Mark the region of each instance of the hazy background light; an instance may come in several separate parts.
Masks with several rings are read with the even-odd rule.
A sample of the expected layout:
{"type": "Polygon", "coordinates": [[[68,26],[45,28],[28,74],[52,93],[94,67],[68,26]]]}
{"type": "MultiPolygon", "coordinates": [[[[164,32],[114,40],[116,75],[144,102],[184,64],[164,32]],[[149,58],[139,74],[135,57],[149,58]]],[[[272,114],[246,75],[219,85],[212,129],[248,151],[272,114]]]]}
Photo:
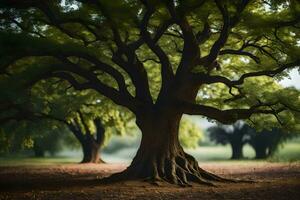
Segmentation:
{"type": "Polygon", "coordinates": [[[290,74],[290,78],[286,78],[283,80],[279,82],[279,83],[285,87],[289,87],[293,86],[297,88],[298,89],[300,89],[300,75],[297,69],[293,69],[289,74],[290,74]]]}

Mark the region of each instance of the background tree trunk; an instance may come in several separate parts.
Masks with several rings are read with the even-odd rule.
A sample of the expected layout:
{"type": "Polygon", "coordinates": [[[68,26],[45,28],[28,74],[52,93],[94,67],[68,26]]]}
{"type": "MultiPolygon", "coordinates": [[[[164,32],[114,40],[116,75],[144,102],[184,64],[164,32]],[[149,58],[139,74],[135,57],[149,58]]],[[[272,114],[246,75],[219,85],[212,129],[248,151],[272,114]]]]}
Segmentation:
{"type": "Polygon", "coordinates": [[[87,141],[86,139],[82,145],[81,143],[82,147],[83,154],[83,158],[81,162],[82,163],[104,163],[100,156],[100,146],[102,146],[94,141],[87,141]]]}
{"type": "Polygon", "coordinates": [[[243,154],[243,146],[242,141],[237,143],[231,142],[230,145],[231,143],[232,153],[231,159],[242,159],[244,157],[243,154]]]}
{"type": "Polygon", "coordinates": [[[255,151],[255,159],[263,159],[267,158],[269,154],[268,149],[268,142],[264,139],[266,138],[264,138],[259,135],[259,136],[254,137],[250,143],[249,143],[253,148],[255,151]]]}
{"type": "Polygon", "coordinates": [[[80,112],[81,122],[84,124],[85,128],[85,135],[82,131],[80,126],[78,122],[75,121],[75,122],[68,124],[69,128],[80,143],[82,148],[83,156],[81,163],[104,163],[100,156],[100,150],[104,142],[105,138],[105,130],[101,122],[101,119],[99,118],[94,119],[94,123],[96,127],[96,134],[92,134],[89,129],[87,125],[85,123],[83,117],[83,116],[80,112]]]}
{"type": "Polygon", "coordinates": [[[45,157],[45,151],[41,145],[39,144],[36,143],[38,142],[35,142],[33,148],[35,158],[36,157],[45,157]]]}
{"type": "Polygon", "coordinates": [[[262,146],[257,146],[255,149],[255,155],[256,153],[255,159],[263,159],[267,158],[269,154],[268,155],[267,148],[268,147],[262,146]]]}

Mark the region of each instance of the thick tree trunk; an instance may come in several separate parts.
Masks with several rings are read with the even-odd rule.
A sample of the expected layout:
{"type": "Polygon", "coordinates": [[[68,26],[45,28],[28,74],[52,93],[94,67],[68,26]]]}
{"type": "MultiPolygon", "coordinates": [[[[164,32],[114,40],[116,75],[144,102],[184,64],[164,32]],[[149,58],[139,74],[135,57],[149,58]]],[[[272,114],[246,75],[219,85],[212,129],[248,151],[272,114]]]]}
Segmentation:
{"type": "Polygon", "coordinates": [[[263,146],[259,146],[255,148],[255,159],[266,159],[268,156],[269,155],[267,151],[267,148],[263,146]]]}
{"type": "Polygon", "coordinates": [[[101,144],[100,144],[95,141],[87,139],[85,139],[85,140],[81,142],[83,154],[83,158],[81,162],[82,163],[103,163],[105,162],[101,159],[100,152],[101,144]]]}
{"type": "Polygon", "coordinates": [[[83,158],[81,162],[82,163],[101,163],[103,162],[101,158],[100,159],[100,154],[99,149],[100,151],[100,145],[86,144],[85,143],[82,147],[83,153],[83,158]]]}
{"type": "Polygon", "coordinates": [[[232,153],[231,159],[242,159],[243,157],[243,145],[240,143],[231,143],[232,153]]]}
{"type": "Polygon", "coordinates": [[[115,174],[103,180],[106,181],[116,181],[132,179],[140,179],[153,181],[153,183],[158,183],[158,181],[166,181],[170,183],[182,185],[189,185],[189,182],[197,182],[202,184],[213,185],[212,181],[226,181],[227,179],[222,178],[208,172],[200,168],[197,161],[189,154],[185,153],[178,140],[178,135],[179,123],[182,115],[175,114],[171,112],[169,113],[157,113],[150,115],[137,116],[137,124],[142,132],[142,138],[140,146],[130,166],[125,171],[115,174]]]}
{"type": "Polygon", "coordinates": [[[253,148],[255,151],[255,159],[264,159],[268,157],[269,155],[268,148],[268,144],[266,144],[265,138],[261,137],[256,136],[258,137],[253,138],[251,142],[250,143],[250,144],[253,148]]]}
{"type": "Polygon", "coordinates": [[[34,155],[36,157],[45,157],[45,152],[43,148],[39,144],[35,143],[33,147],[34,155]]]}
{"type": "Polygon", "coordinates": [[[80,143],[82,148],[83,156],[81,163],[104,163],[100,156],[100,150],[104,142],[105,138],[105,130],[99,118],[94,119],[94,123],[96,127],[96,134],[92,134],[89,129],[87,125],[85,123],[83,117],[83,115],[79,112],[81,118],[81,122],[84,124],[85,128],[85,135],[82,131],[80,126],[78,122],[69,123],[68,126],[71,131],[80,143]]]}

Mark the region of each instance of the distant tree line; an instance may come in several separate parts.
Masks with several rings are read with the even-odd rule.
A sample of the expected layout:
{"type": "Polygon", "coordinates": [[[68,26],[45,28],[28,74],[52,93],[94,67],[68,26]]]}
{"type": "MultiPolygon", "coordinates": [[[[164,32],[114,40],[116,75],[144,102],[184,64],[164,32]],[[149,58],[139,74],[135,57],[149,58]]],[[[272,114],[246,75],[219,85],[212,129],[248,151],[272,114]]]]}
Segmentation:
{"type": "Polygon", "coordinates": [[[215,142],[216,144],[220,144],[224,145],[229,144],[232,150],[231,159],[240,159],[244,158],[243,149],[244,145],[248,144],[254,149],[255,153],[255,159],[264,159],[269,157],[274,154],[279,145],[285,142],[286,140],[296,136],[298,134],[292,134],[288,132],[284,132],[284,131],[278,128],[266,129],[259,130],[259,131],[243,122],[239,121],[232,125],[221,125],[215,126],[208,128],[208,135],[211,141],[215,142]]]}

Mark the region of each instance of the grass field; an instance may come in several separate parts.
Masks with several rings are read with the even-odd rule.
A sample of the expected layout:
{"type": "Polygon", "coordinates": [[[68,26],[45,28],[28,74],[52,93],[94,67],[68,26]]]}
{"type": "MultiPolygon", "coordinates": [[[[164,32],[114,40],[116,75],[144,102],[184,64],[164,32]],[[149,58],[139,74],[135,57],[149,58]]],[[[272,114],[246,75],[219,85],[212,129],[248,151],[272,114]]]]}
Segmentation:
{"type": "MultiPolygon", "coordinates": [[[[230,158],[231,154],[231,150],[229,146],[210,146],[206,147],[199,147],[198,149],[192,150],[186,150],[193,155],[200,161],[222,161],[227,160],[230,158]]],[[[268,161],[277,162],[287,162],[300,161],[300,143],[294,142],[290,142],[279,148],[273,156],[267,159],[268,161]]],[[[255,156],[255,152],[254,151],[250,146],[246,145],[243,150],[245,158],[245,160],[251,159],[255,156]]]]}
{"type": "MultiPolygon", "coordinates": [[[[74,152],[71,154],[61,154],[61,156],[55,157],[38,158],[28,157],[0,157],[0,166],[25,165],[40,165],[59,164],[76,163],[80,162],[81,156],[81,152],[74,152]]],[[[204,162],[234,162],[229,160],[231,154],[231,150],[229,146],[206,146],[195,149],[185,150],[197,158],[196,159],[203,163],[204,162]]],[[[290,142],[282,146],[278,150],[272,157],[267,159],[268,162],[291,162],[300,161],[300,142],[290,142]]],[[[115,153],[103,153],[103,159],[109,163],[129,163],[135,154],[137,148],[132,148],[128,147],[114,152],[115,153]]],[[[240,161],[234,161],[237,162],[244,162],[249,161],[254,162],[250,159],[254,157],[254,153],[253,149],[249,146],[245,146],[244,151],[245,159],[240,161]]],[[[257,162],[262,162],[260,161],[254,161],[257,162]]]]}

